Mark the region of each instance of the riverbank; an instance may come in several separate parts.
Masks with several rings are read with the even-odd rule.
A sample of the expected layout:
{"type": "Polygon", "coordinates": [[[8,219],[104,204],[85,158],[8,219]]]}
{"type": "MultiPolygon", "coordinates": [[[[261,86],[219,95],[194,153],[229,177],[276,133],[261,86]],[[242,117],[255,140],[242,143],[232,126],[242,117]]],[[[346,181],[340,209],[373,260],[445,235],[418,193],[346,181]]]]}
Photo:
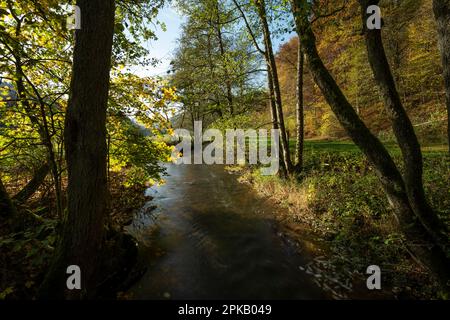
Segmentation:
{"type": "MultiPolygon", "coordinates": [[[[303,242],[305,226],[314,234],[323,252],[316,257],[317,263],[310,266],[310,273],[330,275],[329,279],[322,280],[338,298],[366,298],[419,299],[442,298],[436,282],[423,267],[417,264],[410,256],[404,247],[402,235],[398,232],[392,212],[373,171],[363,156],[353,144],[344,142],[308,142],[306,150],[305,170],[297,180],[286,181],[276,177],[261,177],[256,168],[243,169],[240,181],[250,185],[264,198],[268,198],[286,210],[280,210],[276,217],[284,233],[299,243],[303,242]],[[365,271],[369,265],[381,266],[383,289],[380,293],[369,292],[365,286],[365,271]]],[[[438,148],[427,148],[424,154],[424,183],[430,203],[445,221],[449,221],[450,196],[448,192],[449,179],[447,154],[438,148]]],[[[399,163],[400,153],[392,147],[391,152],[399,163]]]]}
{"type": "MultiPolygon", "coordinates": [[[[5,221],[0,222],[0,267],[1,271],[0,284],[0,300],[9,299],[36,299],[37,291],[44,278],[56,246],[58,219],[53,205],[55,202],[51,193],[46,192],[45,185],[25,205],[19,208],[20,223],[12,226],[5,221]]],[[[110,177],[110,206],[111,210],[106,222],[106,239],[101,254],[104,258],[102,270],[107,270],[105,279],[100,280],[100,296],[110,299],[115,299],[121,290],[125,290],[131,281],[130,274],[137,258],[137,250],[135,240],[124,231],[124,227],[131,223],[134,214],[144,206],[151,198],[145,196],[146,185],[136,184],[125,188],[126,175],[114,172],[110,177]]]]}

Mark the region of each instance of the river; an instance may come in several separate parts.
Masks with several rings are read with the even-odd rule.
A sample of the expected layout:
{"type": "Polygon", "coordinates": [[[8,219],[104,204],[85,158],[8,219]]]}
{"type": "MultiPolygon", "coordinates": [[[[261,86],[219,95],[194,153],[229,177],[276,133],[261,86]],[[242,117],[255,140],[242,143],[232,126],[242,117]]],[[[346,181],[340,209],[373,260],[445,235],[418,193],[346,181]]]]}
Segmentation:
{"type": "Polygon", "coordinates": [[[296,249],[278,236],[273,215],[274,210],[282,210],[257,196],[251,188],[237,180],[238,176],[225,170],[223,166],[189,165],[178,166],[171,164],[167,166],[166,184],[147,190],[154,198],[135,218],[129,230],[141,241],[141,263],[147,264],[147,271],[129,292],[134,299],[315,299],[327,298],[325,294],[301,268],[309,261],[308,257],[300,255],[296,249]],[[158,207],[149,214],[147,208],[154,205],[158,207]],[[159,250],[160,254],[154,255],[155,247],[159,250]]]}

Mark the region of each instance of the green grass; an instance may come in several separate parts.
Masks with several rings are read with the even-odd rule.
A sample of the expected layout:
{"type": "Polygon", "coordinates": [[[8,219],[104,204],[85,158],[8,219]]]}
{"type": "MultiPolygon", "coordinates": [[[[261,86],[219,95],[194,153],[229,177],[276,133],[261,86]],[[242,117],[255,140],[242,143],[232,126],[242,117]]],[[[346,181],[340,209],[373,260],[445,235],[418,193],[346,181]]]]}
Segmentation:
{"type": "MultiPolygon", "coordinates": [[[[315,152],[315,151],[319,152],[323,151],[330,152],[360,152],[360,150],[353,142],[345,141],[305,141],[305,151],[308,152],[315,152]]],[[[291,141],[289,146],[293,145],[295,151],[295,141],[291,141]]]]}
{"type": "MultiPolygon", "coordinates": [[[[360,149],[351,141],[327,141],[309,140],[305,140],[305,153],[324,152],[336,152],[357,153],[361,153],[360,149]]],[[[428,155],[437,154],[441,155],[447,152],[448,148],[446,145],[439,144],[437,145],[432,145],[422,146],[422,151],[428,155]]],[[[397,144],[389,142],[384,144],[390,153],[396,155],[400,153],[400,150],[397,144]]],[[[295,152],[296,139],[289,141],[289,144],[291,152],[295,152]]]]}
{"type": "MultiPolygon", "coordinates": [[[[256,190],[264,196],[272,199],[287,209],[288,213],[281,219],[292,223],[297,222],[308,225],[329,247],[328,261],[343,277],[354,270],[364,273],[368,265],[375,264],[392,271],[383,278],[386,287],[395,288],[407,296],[420,299],[440,297],[438,289],[425,271],[413,262],[404,247],[404,239],[395,222],[394,215],[372,166],[356,145],[350,141],[325,141],[307,140],[305,144],[304,169],[298,179],[284,180],[277,176],[260,176],[257,169],[244,179],[251,182],[256,190]]],[[[431,205],[445,223],[450,224],[450,202],[447,145],[428,145],[423,147],[424,165],[423,177],[425,190],[431,205]]],[[[395,143],[385,143],[386,147],[401,171],[403,167],[401,151],[395,143]]],[[[291,140],[289,146],[294,153],[296,140],[291,140]]]]}

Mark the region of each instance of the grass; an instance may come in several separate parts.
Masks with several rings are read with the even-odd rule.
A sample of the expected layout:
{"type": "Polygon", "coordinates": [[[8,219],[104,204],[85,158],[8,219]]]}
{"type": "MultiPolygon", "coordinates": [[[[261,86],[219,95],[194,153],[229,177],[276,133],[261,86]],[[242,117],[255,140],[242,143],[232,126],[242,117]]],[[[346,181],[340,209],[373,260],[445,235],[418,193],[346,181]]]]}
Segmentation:
{"type": "MultiPolygon", "coordinates": [[[[348,141],[320,141],[308,140],[305,144],[305,156],[304,171],[298,180],[283,180],[278,177],[263,177],[258,174],[258,170],[250,171],[244,174],[242,179],[252,185],[262,196],[270,198],[286,209],[285,216],[279,219],[284,223],[307,224],[330,248],[328,260],[336,271],[335,274],[350,275],[356,270],[363,278],[367,266],[375,264],[386,270],[383,280],[384,286],[390,295],[395,297],[432,298],[440,297],[437,284],[422,267],[413,262],[405,249],[403,236],[398,230],[393,213],[379,182],[371,166],[356,145],[348,141]]],[[[441,144],[423,147],[424,165],[424,184],[430,203],[443,220],[450,224],[450,201],[448,161],[447,147],[441,144]]],[[[400,168],[402,168],[401,151],[394,143],[387,143],[387,148],[400,168]]],[[[291,151],[295,151],[295,141],[290,141],[291,151]]]]}
{"type": "MultiPolygon", "coordinates": [[[[330,152],[355,152],[359,153],[360,151],[358,147],[354,143],[345,141],[322,141],[307,140],[305,143],[305,152],[319,152],[323,151],[330,152]]],[[[290,141],[290,147],[295,149],[295,142],[290,141]]]]}
{"type": "MultiPolygon", "coordinates": [[[[361,153],[360,149],[353,142],[344,140],[345,141],[337,141],[305,140],[305,153],[322,152],[340,152],[357,153],[361,153]]],[[[437,144],[435,145],[431,145],[423,146],[421,150],[425,153],[433,153],[441,155],[446,152],[448,149],[447,145],[437,144]]],[[[400,153],[400,149],[395,143],[390,142],[384,144],[388,151],[394,154],[400,153]]],[[[296,140],[289,140],[289,144],[291,152],[295,151],[296,140]]]]}

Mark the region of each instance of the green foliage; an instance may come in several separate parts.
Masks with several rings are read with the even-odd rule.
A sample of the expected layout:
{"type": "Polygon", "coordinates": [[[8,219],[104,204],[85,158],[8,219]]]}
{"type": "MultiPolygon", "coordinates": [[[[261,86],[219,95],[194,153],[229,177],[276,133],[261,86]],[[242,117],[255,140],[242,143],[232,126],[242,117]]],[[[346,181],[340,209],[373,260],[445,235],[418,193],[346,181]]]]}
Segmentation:
{"type": "Polygon", "coordinates": [[[217,120],[213,122],[210,126],[210,128],[218,129],[224,131],[224,132],[228,129],[237,129],[252,128],[255,124],[254,120],[250,115],[246,114],[239,114],[241,115],[225,117],[217,120]]]}
{"type": "Polygon", "coordinates": [[[174,114],[173,105],[177,100],[175,89],[168,86],[166,81],[157,79],[141,78],[129,73],[117,71],[114,75],[111,88],[107,127],[109,136],[110,164],[113,171],[126,170],[130,178],[128,184],[137,183],[142,184],[155,182],[161,178],[162,168],[159,162],[169,160],[171,150],[161,139],[162,135],[171,134],[171,125],[168,118],[174,114]]]}
{"type": "Polygon", "coordinates": [[[0,237],[0,255],[5,266],[9,266],[7,283],[4,278],[1,285],[10,284],[7,288],[0,288],[0,300],[21,297],[31,298],[37,288],[36,283],[39,283],[42,270],[46,269],[53,254],[56,243],[56,227],[57,221],[52,218],[44,218],[42,210],[37,209],[35,210],[26,210],[23,215],[21,222],[21,231],[10,233],[0,237]]]}
{"type": "Polygon", "coordinates": [[[70,69],[70,63],[72,48],[65,25],[67,11],[59,2],[51,0],[41,2],[27,1],[16,2],[10,1],[0,1],[0,7],[5,9],[0,12],[0,76],[3,82],[12,87],[9,96],[14,98],[10,101],[0,103],[0,167],[9,175],[17,177],[30,174],[36,166],[45,162],[49,151],[49,144],[57,155],[62,155],[62,130],[63,126],[66,94],[69,83],[67,74],[70,69]]]}
{"type": "Polygon", "coordinates": [[[15,233],[9,234],[6,236],[0,238],[0,248],[5,249],[5,247],[9,248],[11,253],[18,253],[22,251],[26,252],[25,259],[31,259],[31,266],[37,268],[47,263],[48,261],[49,255],[53,250],[56,239],[56,234],[54,233],[56,222],[54,219],[45,219],[38,216],[33,211],[28,211],[27,214],[31,216],[28,220],[33,219],[37,220],[23,231],[15,233]]]}
{"type": "MultiPolygon", "coordinates": [[[[263,177],[258,175],[258,171],[254,171],[249,179],[259,192],[278,201],[289,210],[290,215],[282,218],[309,224],[317,234],[327,241],[327,245],[331,251],[331,262],[339,273],[344,275],[355,270],[363,274],[368,265],[376,264],[387,271],[383,279],[385,286],[397,288],[413,287],[412,291],[407,293],[416,297],[424,297],[437,296],[436,287],[427,275],[426,271],[412,261],[404,245],[405,240],[399,229],[385,195],[375,174],[365,158],[352,143],[342,142],[314,142],[308,141],[306,145],[305,168],[298,181],[286,181],[276,177],[263,177]]],[[[424,152],[424,184],[431,206],[437,211],[444,222],[450,227],[450,195],[449,191],[450,177],[448,169],[448,155],[444,151],[424,152]]],[[[397,162],[401,162],[401,154],[397,147],[387,145],[397,162]]]]}
{"type": "MultiPolygon", "coordinates": [[[[42,2],[28,1],[15,2],[9,1],[0,1],[1,12],[0,33],[0,76],[2,80],[1,96],[10,98],[16,95],[15,101],[0,101],[0,167],[6,181],[11,183],[14,177],[21,184],[24,178],[28,179],[39,166],[49,158],[51,149],[61,177],[65,176],[63,135],[65,114],[67,106],[73,48],[73,32],[66,29],[66,19],[69,15],[68,6],[52,0],[42,2]]],[[[172,114],[170,105],[176,100],[174,89],[169,87],[162,80],[143,78],[127,73],[126,69],[133,65],[139,64],[145,66],[153,62],[147,59],[148,51],[141,44],[155,38],[154,27],[148,21],[155,21],[156,16],[164,1],[136,1],[131,4],[126,1],[118,1],[116,16],[116,30],[115,34],[108,119],[108,132],[111,138],[111,159],[117,169],[119,162],[122,167],[135,166],[144,169],[146,181],[158,178],[161,168],[157,165],[158,161],[167,159],[167,146],[153,141],[140,133],[150,132],[154,136],[170,129],[169,118],[172,114]]]]}
{"type": "Polygon", "coordinates": [[[183,25],[181,37],[171,65],[171,77],[172,83],[178,90],[182,104],[183,122],[203,121],[205,127],[215,120],[242,113],[263,103],[261,97],[262,91],[257,86],[255,75],[261,64],[261,58],[252,47],[251,42],[240,23],[238,14],[229,1],[203,0],[194,2],[181,0],[176,2],[179,9],[186,17],[186,21],[183,25]]]}
{"type": "Polygon", "coordinates": [[[160,161],[168,161],[172,150],[164,143],[156,141],[154,136],[145,135],[140,127],[127,118],[123,118],[119,123],[119,128],[111,129],[111,141],[110,150],[112,171],[120,171],[125,169],[129,177],[128,184],[138,184],[153,183],[161,178],[162,169],[160,165],[160,161]]]}
{"type": "MultiPolygon", "coordinates": [[[[51,163],[51,179],[45,180],[36,193],[28,202],[18,206],[18,216],[0,224],[0,260],[10,274],[8,278],[0,277],[0,298],[19,297],[33,298],[35,290],[42,279],[42,275],[53,252],[57,234],[56,227],[62,224],[63,209],[56,214],[54,195],[64,196],[67,179],[64,145],[65,114],[69,100],[74,38],[74,30],[67,30],[66,20],[72,13],[68,4],[53,0],[26,0],[20,1],[0,0],[0,175],[11,195],[25,186],[37,169],[47,162],[51,163]]],[[[126,71],[139,66],[144,67],[155,63],[148,55],[145,43],[156,38],[154,31],[156,26],[166,28],[155,19],[164,1],[137,1],[117,0],[115,27],[107,121],[109,172],[110,180],[118,170],[129,178],[124,183],[131,187],[139,186],[159,180],[162,171],[160,163],[170,157],[170,148],[158,139],[161,135],[172,133],[169,119],[173,114],[173,105],[176,100],[175,90],[161,79],[141,78],[126,71]]]]}
{"type": "Polygon", "coordinates": [[[117,6],[115,20],[115,28],[113,52],[113,65],[138,65],[145,66],[155,64],[157,61],[148,58],[149,49],[143,46],[149,41],[157,38],[154,31],[155,26],[160,26],[164,31],[165,25],[159,22],[156,18],[159,11],[164,5],[166,1],[164,0],[145,1],[141,0],[130,2],[126,0],[119,0],[117,6]]]}

